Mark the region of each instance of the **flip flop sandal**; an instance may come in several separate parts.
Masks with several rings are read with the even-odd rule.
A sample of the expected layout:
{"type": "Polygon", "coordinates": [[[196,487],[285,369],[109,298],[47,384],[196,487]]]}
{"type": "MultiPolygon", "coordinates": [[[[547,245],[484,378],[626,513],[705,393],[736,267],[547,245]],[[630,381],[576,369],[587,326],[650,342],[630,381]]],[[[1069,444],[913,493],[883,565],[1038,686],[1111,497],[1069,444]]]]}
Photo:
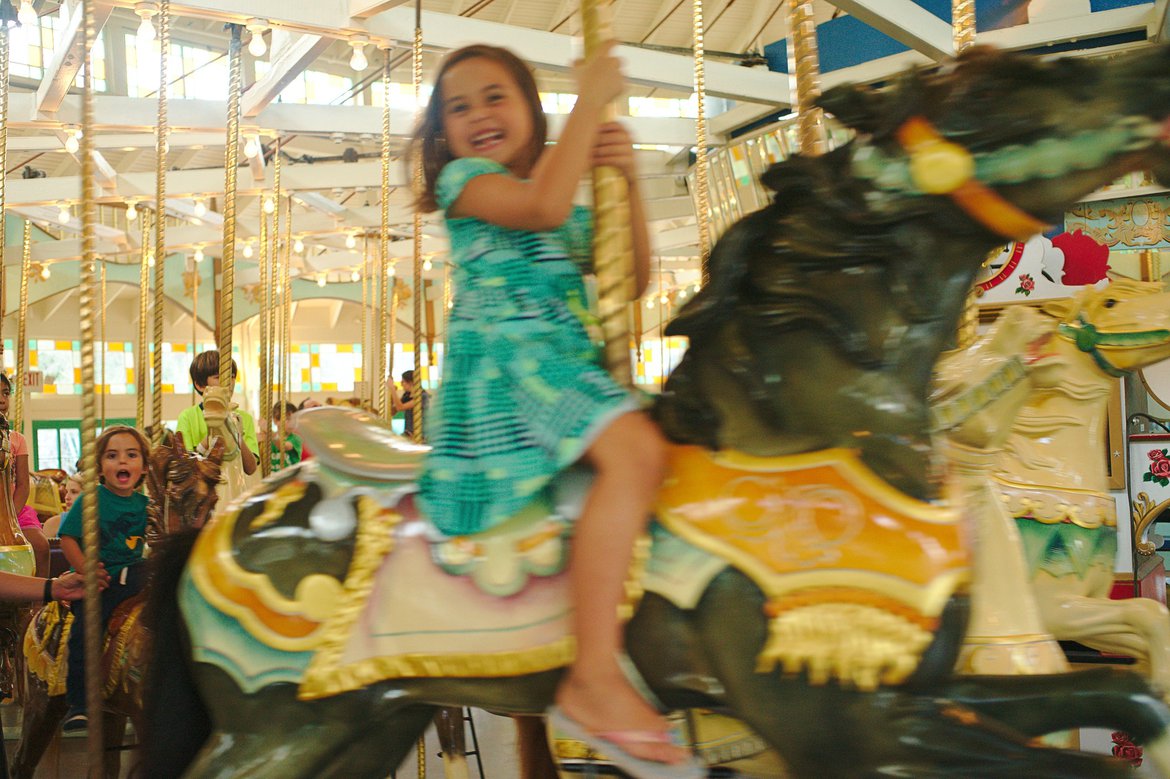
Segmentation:
{"type": "Polygon", "coordinates": [[[692,754],[682,763],[672,764],[637,757],[625,751],[624,746],[634,744],[675,744],[669,733],[654,731],[615,731],[599,733],[592,733],[558,707],[553,705],[546,713],[549,723],[557,734],[585,743],[592,749],[605,755],[611,763],[635,779],[704,779],[707,775],[705,766],[692,754]]]}

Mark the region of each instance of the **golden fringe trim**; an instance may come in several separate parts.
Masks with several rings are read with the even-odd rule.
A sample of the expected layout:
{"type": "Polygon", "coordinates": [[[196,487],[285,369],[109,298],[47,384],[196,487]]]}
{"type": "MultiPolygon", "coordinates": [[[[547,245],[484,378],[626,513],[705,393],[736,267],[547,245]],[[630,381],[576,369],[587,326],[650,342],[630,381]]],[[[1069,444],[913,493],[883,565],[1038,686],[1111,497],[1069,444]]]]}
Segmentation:
{"type": "Polygon", "coordinates": [[[937,618],[924,615],[900,601],[877,593],[849,588],[819,587],[814,589],[806,590],[769,599],[763,611],[771,618],[775,618],[785,613],[804,608],[826,604],[849,604],[868,607],[885,612],[932,632],[937,628],[938,622],[937,618]]]}
{"type": "Polygon", "coordinates": [[[918,665],[922,653],[934,637],[932,633],[905,619],[875,607],[858,604],[825,603],[784,612],[771,620],[768,640],[758,659],[756,671],[762,673],[772,671],[779,662],[786,674],[807,671],[810,683],[819,685],[834,680],[852,683],[861,690],[872,691],[881,684],[894,685],[905,681],[918,665]]]}
{"type": "Polygon", "coordinates": [[[251,521],[249,529],[253,531],[266,526],[282,517],[287,506],[300,500],[306,492],[307,485],[304,481],[294,480],[281,485],[270,495],[266,498],[262,513],[251,521]]]}
{"type": "Polygon", "coordinates": [[[130,660],[128,653],[132,640],[138,638],[133,634],[137,628],[144,604],[138,603],[123,622],[115,636],[106,636],[106,646],[104,654],[110,658],[110,667],[106,677],[103,697],[110,697],[121,685],[122,691],[129,692],[129,684],[125,671],[130,660]],[[109,646],[112,640],[113,646],[109,646]]]}
{"type": "Polygon", "coordinates": [[[27,669],[47,685],[49,696],[59,696],[65,693],[66,672],[68,655],[68,642],[74,618],[72,612],[64,610],[57,601],[46,605],[30,624],[25,633],[23,648],[27,669]],[[41,635],[50,636],[57,626],[63,622],[58,652],[55,658],[50,657],[38,638],[37,624],[43,620],[44,630],[41,635]]]}
{"type": "Polygon", "coordinates": [[[340,666],[345,645],[361,612],[372,591],[376,572],[394,546],[394,529],[401,520],[401,514],[383,508],[374,500],[362,494],[357,500],[358,525],[353,557],[335,611],[323,624],[320,633],[320,644],[310,663],[298,693],[300,699],[309,699],[323,697],[364,685],[349,686],[354,678],[354,671],[340,666]]]}

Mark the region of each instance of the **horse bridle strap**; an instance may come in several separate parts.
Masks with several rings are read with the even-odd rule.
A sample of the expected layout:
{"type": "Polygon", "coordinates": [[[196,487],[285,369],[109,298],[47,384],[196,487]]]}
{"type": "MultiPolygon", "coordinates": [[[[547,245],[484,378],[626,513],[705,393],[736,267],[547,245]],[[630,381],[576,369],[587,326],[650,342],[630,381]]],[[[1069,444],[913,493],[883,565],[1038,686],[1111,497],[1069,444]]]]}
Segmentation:
{"type": "Polygon", "coordinates": [[[1163,329],[1123,333],[1102,333],[1093,325],[1085,320],[1084,315],[1078,315],[1076,325],[1062,322],[1058,327],[1059,334],[1073,341],[1079,350],[1092,356],[1099,368],[1109,375],[1118,378],[1126,376],[1129,372],[1111,364],[1100,351],[1098,347],[1129,347],[1170,341],[1170,330],[1163,329]]]}
{"type": "Polygon", "coordinates": [[[922,191],[929,194],[946,195],[971,218],[996,234],[1003,237],[1021,241],[1043,231],[1047,225],[1011,203],[975,178],[975,162],[970,152],[962,146],[946,140],[926,118],[915,116],[906,120],[896,131],[896,138],[910,158],[909,165],[911,178],[922,191]]]}

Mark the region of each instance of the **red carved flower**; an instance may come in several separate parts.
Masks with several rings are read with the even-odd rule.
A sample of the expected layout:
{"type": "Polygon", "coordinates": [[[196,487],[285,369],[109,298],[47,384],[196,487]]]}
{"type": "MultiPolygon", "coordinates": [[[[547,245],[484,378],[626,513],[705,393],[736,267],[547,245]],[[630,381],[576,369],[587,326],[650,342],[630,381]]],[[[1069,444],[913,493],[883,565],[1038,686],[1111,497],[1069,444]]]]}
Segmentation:
{"type": "Polygon", "coordinates": [[[1160,459],[1151,463],[1150,467],[1150,471],[1155,477],[1162,478],[1170,478],[1170,459],[1160,459]]]}
{"type": "Polygon", "coordinates": [[[1053,238],[1052,243],[1063,252],[1065,256],[1062,283],[1067,286],[1077,286],[1095,283],[1105,278],[1109,269],[1109,248],[1079,230],[1072,233],[1061,233],[1053,238]]]}
{"type": "Polygon", "coordinates": [[[1167,459],[1167,455],[1166,450],[1161,450],[1153,449],[1148,452],[1148,456],[1150,460],[1154,461],[1167,459]]]}
{"type": "Polygon", "coordinates": [[[1018,286],[1016,289],[1016,294],[1022,294],[1029,297],[1035,286],[1035,280],[1031,275],[1026,273],[1020,275],[1018,278],[1018,286]]]}
{"type": "Polygon", "coordinates": [[[1112,754],[1119,759],[1126,761],[1136,768],[1142,765],[1143,759],[1143,752],[1142,748],[1134,743],[1128,734],[1120,731],[1112,733],[1112,739],[1114,743],[1112,754]]]}

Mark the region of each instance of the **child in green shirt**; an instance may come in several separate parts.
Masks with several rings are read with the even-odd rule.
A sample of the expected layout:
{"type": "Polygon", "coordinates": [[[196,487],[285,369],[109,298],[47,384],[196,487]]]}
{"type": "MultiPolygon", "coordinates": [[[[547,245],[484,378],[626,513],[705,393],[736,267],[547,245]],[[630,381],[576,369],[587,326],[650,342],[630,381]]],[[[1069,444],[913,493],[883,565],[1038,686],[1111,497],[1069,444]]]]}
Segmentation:
{"type": "MultiPolygon", "coordinates": [[[[187,448],[205,453],[210,450],[209,431],[202,402],[179,413],[176,431],[182,434],[184,444],[187,448]]],[[[236,442],[239,446],[244,474],[250,475],[257,471],[259,447],[257,439],[254,419],[245,411],[239,409],[233,412],[236,418],[234,427],[240,437],[236,442]]],[[[219,386],[219,353],[213,349],[198,354],[192,362],[189,371],[192,383],[201,396],[208,386],[219,386]]],[[[233,359],[232,364],[233,381],[238,374],[238,367],[233,359]]]]}

